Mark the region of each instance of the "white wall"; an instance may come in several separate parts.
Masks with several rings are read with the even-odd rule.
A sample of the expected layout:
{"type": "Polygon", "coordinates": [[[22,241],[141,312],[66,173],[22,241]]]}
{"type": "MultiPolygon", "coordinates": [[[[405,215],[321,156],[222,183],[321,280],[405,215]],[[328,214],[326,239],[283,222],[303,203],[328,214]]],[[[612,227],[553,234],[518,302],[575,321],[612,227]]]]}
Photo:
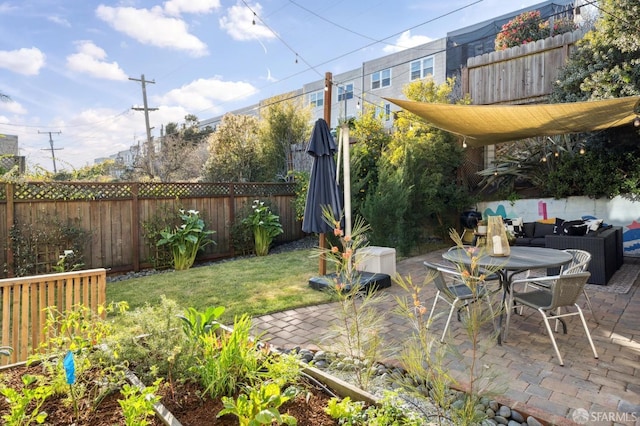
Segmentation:
{"type": "Polygon", "coordinates": [[[583,218],[587,216],[603,219],[606,224],[623,227],[623,234],[624,256],[640,257],[640,201],[633,201],[619,196],[612,199],[603,198],[599,199],[594,199],[587,197],[572,197],[560,199],[547,198],[518,200],[513,205],[508,201],[486,202],[478,203],[477,209],[485,216],[498,214],[508,218],[522,217],[525,222],[529,222],[547,218],[561,218],[565,220],[573,220],[583,218]]]}

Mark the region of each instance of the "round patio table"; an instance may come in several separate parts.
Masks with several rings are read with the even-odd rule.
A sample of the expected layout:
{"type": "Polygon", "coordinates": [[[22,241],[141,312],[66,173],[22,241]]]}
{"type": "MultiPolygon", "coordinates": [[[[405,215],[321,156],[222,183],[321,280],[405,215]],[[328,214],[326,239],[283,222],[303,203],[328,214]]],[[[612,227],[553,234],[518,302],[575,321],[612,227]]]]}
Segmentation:
{"type": "MultiPolygon", "coordinates": [[[[458,264],[470,265],[472,257],[477,257],[477,265],[481,268],[496,272],[499,277],[503,291],[502,298],[502,306],[505,306],[507,294],[511,291],[511,283],[514,275],[531,269],[559,267],[572,261],[572,255],[564,251],[555,249],[536,247],[515,246],[510,248],[510,256],[493,256],[478,247],[457,247],[443,253],[442,257],[446,260],[458,264]]],[[[498,332],[498,344],[502,344],[502,325],[504,313],[504,309],[500,309],[498,332]]]]}

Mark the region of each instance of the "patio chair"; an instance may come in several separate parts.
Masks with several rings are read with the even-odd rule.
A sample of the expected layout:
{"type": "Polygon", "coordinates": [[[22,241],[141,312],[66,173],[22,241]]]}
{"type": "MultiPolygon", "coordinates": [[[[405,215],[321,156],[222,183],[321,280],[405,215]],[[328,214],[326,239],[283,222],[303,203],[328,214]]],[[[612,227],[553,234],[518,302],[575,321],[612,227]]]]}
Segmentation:
{"type": "Polygon", "coordinates": [[[589,271],[570,274],[516,280],[512,282],[512,288],[507,301],[507,315],[503,341],[506,341],[510,323],[511,311],[515,303],[538,310],[543,317],[546,328],[561,366],[564,364],[553,333],[550,326],[549,320],[556,319],[562,323],[565,335],[567,331],[563,318],[576,315],[580,316],[584,329],[596,360],[598,356],[585,319],[581,309],[576,301],[582,292],[590,275],[589,271]],[[534,285],[537,290],[518,292],[515,288],[521,284],[534,285]],[[558,308],[568,307],[575,306],[576,312],[559,313],[558,308]]]}
{"type": "Polygon", "coordinates": [[[480,299],[486,299],[493,319],[494,315],[489,296],[489,292],[486,288],[484,284],[479,284],[475,295],[471,290],[462,280],[462,274],[456,270],[437,264],[425,261],[423,263],[426,268],[436,287],[437,291],[427,322],[427,329],[430,325],[438,300],[446,302],[450,307],[447,319],[440,342],[443,342],[453,314],[456,309],[458,310],[458,320],[460,320],[460,310],[468,307],[470,303],[474,303],[480,299]],[[451,283],[446,282],[448,277],[451,283]]]}
{"type": "MultiPolygon", "coordinates": [[[[564,251],[572,255],[573,259],[570,263],[562,266],[560,270],[560,275],[580,273],[588,271],[587,270],[592,256],[588,251],[576,249],[565,249],[564,251]]],[[[591,316],[597,325],[599,323],[595,314],[585,286],[583,289],[583,294],[586,300],[587,305],[591,313],[591,316]]],[[[525,285],[525,290],[527,289],[527,285],[525,285]]],[[[556,332],[557,330],[557,323],[556,325],[556,332]]]]}

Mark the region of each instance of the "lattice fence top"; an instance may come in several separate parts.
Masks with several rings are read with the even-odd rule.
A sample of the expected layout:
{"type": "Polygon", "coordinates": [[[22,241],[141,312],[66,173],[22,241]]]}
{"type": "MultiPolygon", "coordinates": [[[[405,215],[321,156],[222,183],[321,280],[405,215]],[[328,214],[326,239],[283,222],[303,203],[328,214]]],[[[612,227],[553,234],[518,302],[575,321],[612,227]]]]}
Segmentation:
{"type": "MultiPolygon", "coordinates": [[[[19,201],[47,200],[51,201],[62,200],[71,200],[132,199],[136,193],[139,198],[184,198],[197,197],[228,196],[232,194],[240,196],[257,196],[264,197],[294,193],[295,187],[294,183],[95,183],[73,182],[30,182],[14,184],[14,200],[19,201]]],[[[7,200],[6,186],[0,184],[0,200],[7,200]]]]}

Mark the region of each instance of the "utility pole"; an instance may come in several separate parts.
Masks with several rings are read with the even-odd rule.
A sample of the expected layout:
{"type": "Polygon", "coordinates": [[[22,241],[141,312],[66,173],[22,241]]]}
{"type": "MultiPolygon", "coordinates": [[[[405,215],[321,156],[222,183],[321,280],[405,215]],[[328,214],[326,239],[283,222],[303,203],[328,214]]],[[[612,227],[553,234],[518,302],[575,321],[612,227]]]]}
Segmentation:
{"type": "Polygon", "coordinates": [[[147,139],[147,147],[148,169],[149,174],[153,176],[154,172],[154,166],[155,150],[152,144],[151,132],[151,128],[149,122],[149,111],[155,111],[159,108],[150,108],[148,107],[146,91],[146,83],[150,83],[155,84],[155,81],[145,80],[144,74],[142,74],[140,79],[133,78],[129,78],[129,80],[141,82],[142,91],[143,97],[143,108],[132,107],[133,110],[140,111],[144,111],[145,116],[145,120],[147,139]]]}
{"type": "MultiPolygon", "coordinates": [[[[54,148],[54,143],[52,138],[52,134],[54,133],[59,135],[60,133],[61,135],[61,131],[55,132],[42,132],[38,131],[39,134],[44,134],[48,133],[49,135],[50,149],[52,157],[53,163],[53,167],[54,173],[57,173],[57,170],[55,156],[55,150],[60,150],[63,148],[54,148]]],[[[42,149],[45,150],[50,150],[48,149],[42,149]]]]}

